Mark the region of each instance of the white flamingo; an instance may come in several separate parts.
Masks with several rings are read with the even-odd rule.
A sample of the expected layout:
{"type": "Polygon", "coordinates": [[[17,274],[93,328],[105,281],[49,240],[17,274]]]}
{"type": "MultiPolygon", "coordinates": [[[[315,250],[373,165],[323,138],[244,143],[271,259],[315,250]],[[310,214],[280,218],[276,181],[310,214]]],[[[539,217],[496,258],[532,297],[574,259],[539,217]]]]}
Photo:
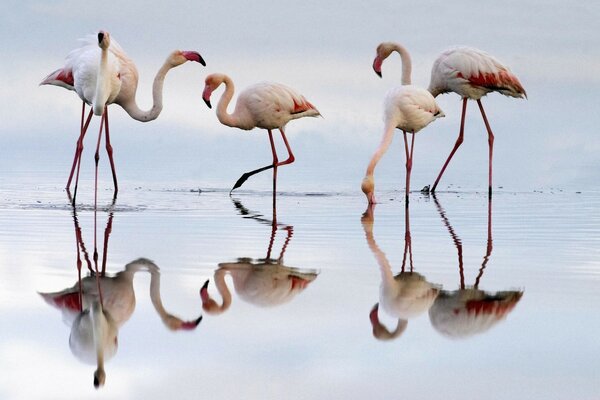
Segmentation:
{"type": "Polygon", "coordinates": [[[492,163],[494,136],[482,105],[481,98],[491,92],[497,92],[507,96],[518,98],[527,98],[526,92],[516,76],[502,63],[494,57],[483,51],[469,47],[458,47],[445,51],[436,59],[432,68],[429,90],[434,97],[444,93],[453,92],[459,94],[463,101],[459,135],[455,144],[432,187],[431,192],[435,190],[448,164],[456,151],[463,141],[466,110],[468,98],[477,101],[488,135],[489,152],[488,179],[488,195],[492,196],[492,163]]]}
{"type": "Polygon", "coordinates": [[[71,326],[69,345],[74,355],[84,362],[98,365],[94,375],[94,387],[104,386],[106,375],[103,363],[116,354],[118,341],[117,337],[119,328],[131,317],[136,305],[133,283],[134,274],[139,271],[146,270],[151,274],[150,289],[150,298],[155,309],[165,326],[171,330],[193,330],[200,322],[202,317],[188,321],[184,321],[166,311],[162,303],[160,292],[160,274],[159,269],[151,260],[141,258],[126,265],[124,270],[111,277],[107,276],[89,276],[82,279],[72,287],[56,292],[46,293],[39,293],[47,303],[61,310],[64,322],[71,326]]]}
{"type": "Polygon", "coordinates": [[[373,336],[380,340],[391,340],[401,336],[407,327],[409,319],[415,318],[428,310],[434,302],[440,290],[439,286],[428,282],[424,276],[413,271],[411,243],[408,208],[406,208],[405,235],[405,246],[403,262],[401,272],[394,276],[391,266],[385,254],[376,243],[373,232],[374,218],[374,204],[370,204],[360,220],[363,227],[368,245],[379,265],[381,274],[380,297],[380,302],[373,307],[369,315],[373,331],[373,336]],[[380,303],[385,312],[398,320],[397,326],[391,332],[380,322],[378,312],[380,303]],[[405,268],[408,252],[410,268],[407,272],[405,268]]]}
{"type": "Polygon", "coordinates": [[[427,90],[411,85],[411,74],[412,66],[410,56],[407,50],[398,43],[385,42],[378,45],[373,67],[376,73],[381,77],[381,64],[394,50],[400,54],[402,62],[402,86],[390,89],[387,93],[384,103],[384,116],[385,126],[382,141],[372,157],[367,168],[366,173],[361,185],[361,189],[367,197],[369,203],[376,203],[374,192],[375,187],[374,180],[374,169],[391,144],[395,129],[403,130],[406,159],[406,192],[405,196],[407,207],[410,187],[410,178],[413,160],[414,138],[415,134],[436,119],[444,116],[433,96],[427,90]],[[407,132],[412,134],[410,150],[406,136],[407,132]]]}
{"type": "Polygon", "coordinates": [[[320,116],[319,111],[303,96],[293,89],[279,83],[265,82],[253,85],[240,92],[233,113],[228,113],[227,108],[234,94],[234,84],[230,77],[224,74],[211,74],[206,78],[203,98],[208,107],[212,107],[210,100],[211,95],[221,84],[225,84],[225,91],[218,102],[216,113],[218,120],[224,125],[245,130],[250,130],[256,128],[262,128],[268,131],[273,158],[272,164],[243,174],[233,186],[232,191],[241,186],[250,176],[268,169],[273,168],[273,192],[276,192],[277,167],[288,164],[293,163],[295,159],[284,132],[286,124],[292,120],[304,117],[313,117],[320,116]],[[288,158],[280,162],[277,156],[272,134],[273,129],[279,129],[288,153],[288,158]]]}
{"type": "Polygon", "coordinates": [[[134,119],[144,122],[152,121],[158,117],[163,107],[162,100],[163,83],[168,71],[188,61],[194,61],[206,65],[200,54],[194,51],[175,51],[170,54],[155,76],[153,87],[153,105],[148,111],[141,111],[136,102],[136,94],[138,82],[138,72],[136,66],[115,40],[111,38],[108,32],[101,31],[96,35],[89,35],[82,39],[82,45],[69,53],[65,61],[65,65],[47,76],[39,85],[54,85],[75,91],[83,101],[80,132],[76,147],[73,164],[66,187],[69,193],[71,182],[77,166],[77,173],[72,201],[75,204],[83,140],[93,114],[101,117],[100,131],[95,155],[96,167],[96,186],[100,142],[103,124],[105,128],[106,146],[112,172],[115,198],[118,191],[117,179],[113,158],[113,151],[110,141],[108,122],[108,104],[118,104],[134,119]],[[84,123],[86,104],[91,105],[91,109],[84,123]]]}

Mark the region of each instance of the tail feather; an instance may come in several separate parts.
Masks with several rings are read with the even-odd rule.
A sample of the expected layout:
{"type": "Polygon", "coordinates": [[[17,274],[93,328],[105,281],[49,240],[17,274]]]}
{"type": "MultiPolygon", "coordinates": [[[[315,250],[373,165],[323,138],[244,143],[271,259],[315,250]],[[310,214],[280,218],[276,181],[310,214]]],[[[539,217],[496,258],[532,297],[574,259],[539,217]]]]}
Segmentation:
{"type": "Polygon", "coordinates": [[[69,90],[74,90],[74,80],[72,70],[63,68],[60,68],[51,73],[40,82],[40,85],[47,85],[45,84],[60,86],[65,88],[69,90]]]}

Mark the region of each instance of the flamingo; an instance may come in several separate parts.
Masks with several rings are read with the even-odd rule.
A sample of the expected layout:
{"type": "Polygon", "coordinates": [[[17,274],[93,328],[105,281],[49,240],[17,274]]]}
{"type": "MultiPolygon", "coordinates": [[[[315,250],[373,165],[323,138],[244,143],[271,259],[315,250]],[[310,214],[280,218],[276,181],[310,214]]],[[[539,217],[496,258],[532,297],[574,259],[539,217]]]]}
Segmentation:
{"type": "Polygon", "coordinates": [[[77,167],[72,203],[75,204],[81,157],[83,149],[83,140],[93,115],[101,116],[99,135],[95,153],[96,173],[95,185],[97,193],[97,179],[100,143],[103,126],[105,126],[106,148],[112,171],[115,199],[118,192],[117,178],[113,158],[113,151],[110,141],[108,121],[108,104],[119,104],[132,118],[142,122],[147,122],[156,119],[162,110],[162,93],[164,80],[168,71],[188,61],[193,61],[206,65],[200,54],[194,51],[173,51],[156,74],[153,85],[153,107],[147,111],[141,111],[136,102],[136,94],[138,82],[138,72],[136,66],[119,45],[106,31],[100,31],[95,35],[89,35],[82,39],[82,45],[69,53],[65,61],[65,65],[47,76],[39,85],[56,85],[76,92],[83,101],[82,108],[80,132],[76,147],[73,163],[66,187],[69,196],[72,178],[77,167]],[[91,105],[91,109],[84,124],[86,104],[91,105]]]}
{"type": "Polygon", "coordinates": [[[363,215],[361,221],[367,242],[380,267],[381,276],[380,301],[372,309],[369,315],[373,330],[373,336],[380,340],[391,340],[401,336],[408,326],[408,320],[424,313],[432,306],[440,290],[439,286],[428,282],[424,276],[414,271],[412,263],[412,251],[408,208],[406,208],[405,223],[405,248],[401,272],[394,276],[391,266],[385,254],[376,243],[373,232],[375,204],[370,204],[363,215]],[[398,319],[397,325],[391,333],[379,320],[379,307],[380,303],[387,314],[398,319]],[[407,255],[409,255],[410,271],[405,270],[407,255]]]}
{"type": "Polygon", "coordinates": [[[69,345],[74,355],[85,363],[97,363],[97,368],[94,374],[94,386],[97,388],[104,385],[106,377],[104,362],[116,354],[118,341],[117,337],[119,328],[131,317],[136,303],[133,285],[134,273],[145,269],[151,274],[150,289],[150,296],[152,304],[166,327],[171,330],[193,330],[202,321],[202,316],[193,320],[185,321],[167,312],[162,304],[160,292],[160,273],[158,267],[148,259],[140,258],[126,265],[124,270],[111,277],[105,275],[100,277],[90,276],[81,279],[73,286],[57,292],[47,293],[39,293],[48,304],[61,310],[63,315],[63,320],[71,326],[71,334],[69,340],[69,345]]]}
{"type": "Polygon", "coordinates": [[[412,168],[414,143],[414,135],[436,119],[444,116],[433,96],[427,90],[411,85],[411,73],[412,67],[409,53],[401,44],[389,42],[385,42],[378,45],[373,67],[374,71],[381,77],[381,64],[394,50],[400,54],[402,62],[402,86],[392,88],[387,92],[384,102],[384,115],[385,127],[382,141],[372,157],[361,185],[361,189],[367,197],[369,204],[376,203],[374,192],[374,179],[373,175],[375,167],[387,150],[391,143],[394,131],[397,128],[403,131],[406,157],[406,191],[405,195],[407,207],[410,187],[410,176],[412,168]],[[409,152],[407,137],[407,131],[413,135],[409,152]]]}
{"type": "Polygon", "coordinates": [[[513,290],[494,292],[490,292],[479,289],[480,281],[491,255],[493,249],[492,232],[492,200],[488,200],[487,242],[486,251],[479,273],[475,280],[474,285],[468,287],[465,283],[461,241],[455,232],[445,212],[434,194],[433,199],[444,224],[447,228],[457,249],[460,280],[460,288],[454,291],[442,290],[429,310],[430,321],[435,330],[445,336],[452,338],[465,338],[485,332],[507,317],[521,299],[523,292],[513,290]]]}
{"type": "Polygon", "coordinates": [[[262,307],[273,307],[289,302],[298,294],[305,290],[318,276],[318,271],[311,269],[301,269],[285,266],[283,262],[283,257],[293,233],[293,226],[278,224],[276,216],[276,208],[273,206],[273,220],[265,219],[259,214],[248,210],[239,201],[232,199],[236,208],[244,218],[250,218],[271,226],[271,234],[265,259],[239,258],[236,262],[220,263],[214,274],[215,285],[222,299],[221,305],[209,296],[208,287],[209,281],[206,281],[200,291],[203,310],[212,315],[218,315],[228,310],[232,301],[232,296],[225,280],[227,273],[232,277],[235,290],[244,301],[262,307]],[[271,256],[276,234],[279,229],[286,230],[286,237],[278,258],[272,258],[271,256]]]}
{"type": "Polygon", "coordinates": [[[468,98],[477,101],[488,135],[489,152],[488,181],[488,196],[492,197],[492,163],[494,136],[482,105],[481,98],[491,92],[497,92],[507,96],[518,98],[527,98],[526,92],[516,76],[502,63],[494,57],[483,51],[469,47],[458,47],[444,51],[436,60],[432,68],[429,90],[434,97],[444,93],[454,92],[460,95],[463,101],[459,135],[455,144],[430,191],[434,192],[446,168],[456,151],[463,141],[465,117],[468,98]]]}
{"type": "Polygon", "coordinates": [[[217,73],[206,76],[203,98],[208,107],[212,108],[210,100],[211,95],[221,84],[225,83],[225,91],[221,97],[217,106],[216,112],[218,120],[224,125],[245,130],[250,130],[254,128],[262,128],[268,131],[273,158],[272,164],[243,174],[234,185],[231,191],[241,186],[250,176],[268,169],[273,168],[273,194],[276,190],[277,167],[293,163],[295,159],[284,132],[286,124],[292,120],[307,117],[316,117],[322,114],[303,96],[293,89],[279,83],[267,82],[258,83],[247,88],[239,94],[233,113],[228,113],[227,108],[234,94],[234,85],[232,79],[224,74],[217,73]],[[288,153],[288,159],[279,162],[276,152],[272,132],[276,128],[280,132],[288,153]]]}

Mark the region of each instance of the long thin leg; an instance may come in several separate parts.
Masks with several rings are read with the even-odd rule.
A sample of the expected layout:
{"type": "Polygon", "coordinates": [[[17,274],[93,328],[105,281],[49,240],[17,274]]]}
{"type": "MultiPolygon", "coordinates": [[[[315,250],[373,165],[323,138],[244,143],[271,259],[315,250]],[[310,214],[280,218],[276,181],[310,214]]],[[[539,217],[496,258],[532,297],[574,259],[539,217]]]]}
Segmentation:
{"type": "MultiPolygon", "coordinates": [[[[94,210],[98,209],[97,208],[97,196],[98,178],[98,174],[99,154],[99,150],[101,141],[104,119],[104,112],[101,118],[99,133],[98,138],[95,155],[95,175],[94,206],[94,210]]],[[[105,112],[106,110],[106,105],[104,111],[105,112]]]]}
{"type": "Polygon", "coordinates": [[[457,249],[458,262],[459,266],[460,284],[460,288],[465,289],[464,270],[463,259],[462,244],[461,240],[456,233],[450,223],[449,219],[448,219],[444,210],[438,200],[434,193],[433,197],[436,207],[444,224],[447,228],[457,249]]]}
{"type": "Polygon", "coordinates": [[[434,192],[446,168],[459,146],[462,144],[464,135],[464,127],[466,111],[467,103],[467,98],[463,98],[463,106],[462,111],[460,128],[459,135],[456,142],[454,147],[443,166],[430,192],[434,192]]]}
{"type": "Polygon", "coordinates": [[[414,147],[414,137],[415,137],[414,133],[412,134],[410,151],[409,151],[407,138],[406,136],[406,132],[403,131],[404,143],[405,143],[406,163],[406,189],[405,193],[406,207],[408,207],[409,201],[410,183],[410,179],[412,168],[412,159],[414,147]]]}
{"type": "MultiPolygon", "coordinates": [[[[230,192],[242,186],[249,177],[256,174],[271,168],[275,168],[284,165],[289,164],[295,161],[295,159],[283,130],[280,129],[281,134],[288,152],[288,158],[284,161],[280,162],[274,161],[273,164],[262,167],[245,173],[237,180],[230,192]]],[[[275,152],[274,148],[274,144],[272,144],[272,151],[275,152]]],[[[269,129],[270,138],[271,140],[271,132],[269,129]]],[[[276,174],[273,175],[276,176],[276,174]]]]}
{"type": "Polygon", "coordinates": [[[478,288],[479,283],[485,269],[490,258],[493,249],[492,230],[492,200],[490,197],[488,200],[488,209],[487,240],[486,253],[483,259],[482,265],[476,278],[474,286],[476,288],[478,288]]]}
{"type": "Polygon", "coordinates": [[[112,174],[114,186],[114,193],[113,198],[116,199],[118,191],[118,186],[115,167],[113,157],[113,149],[110,142],[109,128],[108,115],[108,107],[105,107],[104,116],[105,121],[106,145],[106,149],[110,163],[112,174]]]}
{"type": "Polygon", "coordinates": [[[489,165],[488,192],[488,196],[491,200],[492,194],[492,162],[493,150],[494,136],[491,129],[484,110],[480,99],[478,99],[477,102],[485,124],[488,133],[489,153],[489,165]]]}
{"type": "Polygon", "coordinates": [[[272,153],[273,159],[272,163],[273,167],[273,201],[275,201],[276,189],[277,173],[278,159],[274,142],[272,132],[269,128],[268,132],[272,153]]]}
{"type": "MultiPolygon", "coordinates": [[[[69,179],[67,183],[67,193],[71,201],[73,206],[75,205],[77,192],[79,175],[81,163],[81,159],[83,148],[83,140],[89,126],[93,113],[91,108],[86,121],[83,125],[83,118],[81,129],[80,136],[77,143],[75,155],[71,172],[69,179]],[[73,196],[71,199],[70,192],[70,186],[73,175],[74,168],[77,167],[75,183],[73,196]]],[[[85,104],[84,102],[84,106],[82,111],[84,111],[85,104]]]]}
{"type": "Polygon", "coordinates": [[[413,270],[412,247],[412,243],[410,229],[410,224],[409,209],[410,208],[406,207],[405,212],[405,243],[404,252],[401,271],[405,273],[406,258],[408,252],[409,260],[410,271],[412,274],[413,270]]]}

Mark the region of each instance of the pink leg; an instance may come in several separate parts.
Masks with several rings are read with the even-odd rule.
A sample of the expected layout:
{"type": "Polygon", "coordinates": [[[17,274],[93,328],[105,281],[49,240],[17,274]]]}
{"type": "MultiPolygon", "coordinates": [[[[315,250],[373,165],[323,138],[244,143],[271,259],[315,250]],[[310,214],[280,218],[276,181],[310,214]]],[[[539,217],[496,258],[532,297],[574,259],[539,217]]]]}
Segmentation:
{"type": "Polygon", "coordinates": [[[463,98],[463,104],[461,120],[459,135],[456,142],[454,147],[442,168],[430,192],[434,192],[446,168],[459,146],[462,144],[464,135],[464,127],[466,111],[467,103],[467,98],[463,98]]]}
{"type": "Polygon", "coordinates": [[[478,276],[476,278],[474,286],[476,288],[478,288],[479,283],[491,255],[493,249],[492,230],[492,200],[490,197],[488,200],[488,209],[487,240],[486,253],[483,259],[482,265],[479,272],[478,276]]]}
{"type": "Polygon", "coordinates": [[[406,207],[405,212],[405,243],[404,252],[401,271],[405,273],[406,258],[408,253],[409,257],[410,272],[413,272],[412,246],[410,230],[410,224],[409,209],[410,208],[406,207]]]}
{"type": "Polygon", "coordinates": [[[283,129],[279,128],[279,130],[282,136],[285,145],[288,152],[288,159],[276,165],[280,166],[293,163],[295,160],[295,158],[292,152],[284,132],[283,129]]]}
{"type": "Polygon", "coordinates": [[[118,187],[115,167],[113,157],[113,149],[110,142],[109,128],[108,117],[108,107],[106,107],[104,113],[105,124],[106,140],[106,149],[107,151],[112,173],[114,186],[114,195],[113,197],[115,200],[118,192],[118,187]]]}
{"type": "Polygon", "coordinates": [[[71,171],[66,187],[67,192],[70,198],[70,186],[74,172],[76,166],[77,168],[76,177],[75,181],[74,192],[72,199],[71,200],[74,207],[75,204],[78,184],[78,180],[81,162],[81,157],[83,149],[83,140],[89,126],[93,113],[91,109],[84,125],[83,119],[85,108],[85,101],[82,108],[82,121],[80,133],[80,136],[77,142],[75,154],[73,163],[71,171]]]}
{"type": "Polygon", "coordinates": [[[273,161],[272,166],[273,164],[273,196],[277,195],[276,194],[277,169],[278,163],[278,159],[274,142],[272,131],[269,129],[268,131],[270,143],[272,151],[273,161]]]}
{"type": "Polygon", "coordinates": [[[409,152],[407,139],[406,132],[403,131],[404,140],[405,146],[406,160],[406,190],[405,194],[406,206],[407,208],[409,203],[410,179],[412,168],[412,158],[414,146],[414,133],[412,134],[410,151],[409,152]]]}
{"type": "Polygon", "coordinates": [[[477,100],[478,105],[481,113],[488,133],[489,153],[489,162],[488,195],[490,199],[492,196],[492,162],[493,150],[494,136],[491,129],[483,108],[481,101],[477,100]]]}
{"type": "MultiPolygon", "coordinates": [[[[97,206],[97,197],[98,175],[99,154],[99,150],[101,141],[104,119],[104,113],[102,114],[98,138],[95,155],[95,183],[94,206],[94,210],[96,210],[97,206]]],[[[106,107],[105,106],[104,112],[106,111],[106,107]]]]}

